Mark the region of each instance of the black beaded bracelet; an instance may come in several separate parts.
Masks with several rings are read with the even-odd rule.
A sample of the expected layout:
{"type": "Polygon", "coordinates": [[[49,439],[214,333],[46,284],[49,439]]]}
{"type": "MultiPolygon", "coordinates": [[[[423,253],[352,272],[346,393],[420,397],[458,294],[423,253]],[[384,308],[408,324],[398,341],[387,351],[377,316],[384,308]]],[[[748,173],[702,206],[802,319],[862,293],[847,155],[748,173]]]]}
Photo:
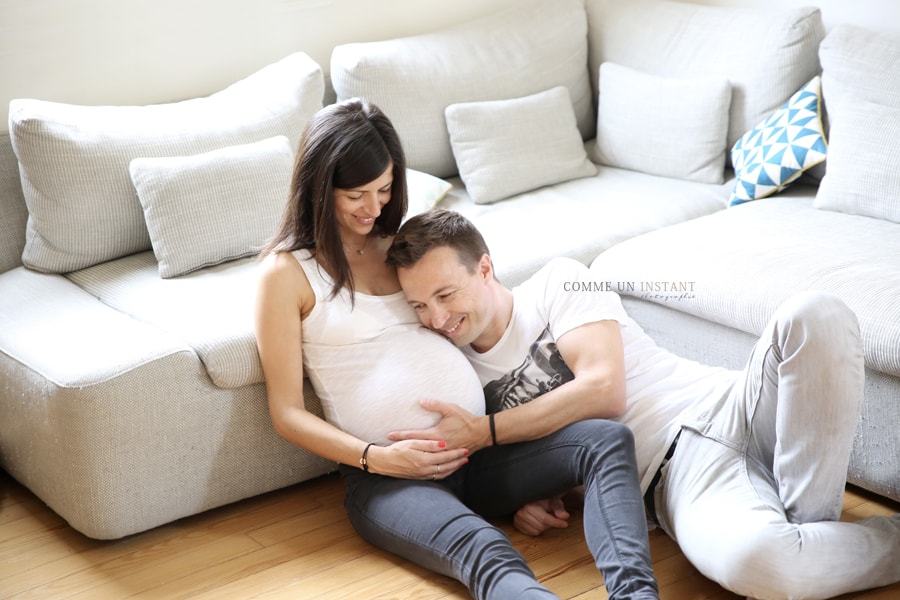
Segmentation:
{"type": "Polygon", "coordinates": [[[366,446],[359,461],[361,466],[362,470],[369,473],[369,469],[367,459],[367,455],[370,447],[375,444],[370,442],[366,446]]]}
{"type": "Polygon", "coordinates": [[[495,426],[494,413],[489,414],[489,422],[492,441],[494,446],[499,445],[497,444],[496,431],[495,426]]]}

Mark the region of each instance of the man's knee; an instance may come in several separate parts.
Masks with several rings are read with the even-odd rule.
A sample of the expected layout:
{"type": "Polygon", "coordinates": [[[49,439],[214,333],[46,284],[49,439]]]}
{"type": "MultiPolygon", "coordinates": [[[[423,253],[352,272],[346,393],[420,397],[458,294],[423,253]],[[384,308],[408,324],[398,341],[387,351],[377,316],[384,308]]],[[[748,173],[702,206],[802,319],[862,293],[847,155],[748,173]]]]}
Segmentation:
{"type": "Polygon", "coordinates": [[[703,545],[701,552],[690,552],[689,560],[705,575],[735,593],[754,598],[795,598],[810,597],[810,580],[805,573],[799,572],[805,570],[800,559],[801,542],[798,536],[791,536],[781,532],[777,536],[771,529],[763,527],[753,533],[746,529],[741,536],[717,536],[717,540],[703,545]]]}
{"type": "Polygon", "coordinates": [[[595,419],[577,422],[569,427],[569,433],[574,436],[575,443],[585,451],[584,456],[595,463],[613,460],[617,463],[629,464],[634,463],[636,469],[635,446],[634,435],[629,427],[619,422],[602,419],[595,419]]]}
{"type": "Polygon", "coordinates": [[[836,363],[850,366],[855,360],[861,367],[863,354],[861,335],[857,317],[849,307],[835,295],[823,292],[810,291],[794,295],[780,306],[773,318],[775,341],[786,355],[802,350],[818,353],[816,360],[824,365],[836,363]]]}
{"type": "Polygon", "coordinates": [[[630,428],[620,422],[604,419],[591,419],[576,422],[566,428],[575,438],[583,441],[586,445],[590,445],[598,441],[606,443],[614,443],[634,446],[634,437],[630,428]]]}
{"type": "Polygon", "coordinates": [[[799,323],[812,332],[824,331],[837,325],[845,326],[854,332],[858,332],[858,319],[854,312],[847,306],[845,302],[835,295],[827,292],[817,291],[807,291],[793,295],[783,303],[776,314],[779,320],[796,324],[799,323]]]}

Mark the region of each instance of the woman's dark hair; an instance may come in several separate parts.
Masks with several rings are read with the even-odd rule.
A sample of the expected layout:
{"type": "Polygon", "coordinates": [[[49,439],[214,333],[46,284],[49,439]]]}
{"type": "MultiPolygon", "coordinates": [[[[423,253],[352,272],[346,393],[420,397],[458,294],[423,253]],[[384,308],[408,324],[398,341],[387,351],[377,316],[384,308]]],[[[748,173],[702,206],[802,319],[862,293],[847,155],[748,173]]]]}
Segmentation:
{"type": "Polygon", "coordinates": [[[358,97],[327,106],[316,113],[304,128],[294,167],[287,206],[276,233],[263,249],[260,255],[302,249],[309,249],[330,274],[334,282],[332,298],[345,286],[353,293],[352,277],[345,255],[335,213],[334,190],[354,188],[377,180],[392,163],[393,181],[390,200],[374,223],[373,233],[385,237],[396,233],[407,210],[406,169],[405,157],[399,137],[387,116],[376,106],[358,97]]]}

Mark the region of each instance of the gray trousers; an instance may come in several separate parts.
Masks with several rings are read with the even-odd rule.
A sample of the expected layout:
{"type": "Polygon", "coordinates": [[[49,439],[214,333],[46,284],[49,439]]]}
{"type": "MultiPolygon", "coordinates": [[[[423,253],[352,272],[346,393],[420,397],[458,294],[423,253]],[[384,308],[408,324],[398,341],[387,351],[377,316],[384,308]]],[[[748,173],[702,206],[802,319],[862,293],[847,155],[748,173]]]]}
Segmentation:
{"type": "Polygon", "coordinates": [[[484,519],[512,514],[525,503],[554,496],[582,484],[585,491],[583,518],[586,542],[605,581],[610,599],[659,598],[650,560],[645,512],[638,481],[633,437],[628,427],[613,421],[591,420],[575,423],[539,440],[486,448],[474,454],[467,465],[443,481],[431,482],[384,477],[345,466],[341,469],[347,489],[345,505],[350,519],[357,532],[372,544],[462,582],[475,599],[518,600],[556,597],[537,581],[521,554],[514,548],[505,534],[484,519]]]}

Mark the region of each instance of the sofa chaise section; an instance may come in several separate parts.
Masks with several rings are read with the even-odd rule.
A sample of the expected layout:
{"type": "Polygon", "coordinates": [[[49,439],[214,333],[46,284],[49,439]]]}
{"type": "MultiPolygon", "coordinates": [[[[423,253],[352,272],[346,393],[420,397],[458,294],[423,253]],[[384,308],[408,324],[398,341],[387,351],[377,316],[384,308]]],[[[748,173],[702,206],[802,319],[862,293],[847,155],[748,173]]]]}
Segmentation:
{"type": "Polygon", "coordinates": [[[77,530],[98,539],[117,538],[329,471],[335,467],[288,444],[275,434],[267,417],[264,385],[259,383],[223,391],[212,382],[195,349],[173,335],[109,307],[61,276],[41,274],[19,268],[0,275],[0,287],[17,292],[0,294],[0,312],[4,325],[0,331],[0,378],[3,401],[0,405],[0,455],[5,469],[33,491],[77,530]]]}

